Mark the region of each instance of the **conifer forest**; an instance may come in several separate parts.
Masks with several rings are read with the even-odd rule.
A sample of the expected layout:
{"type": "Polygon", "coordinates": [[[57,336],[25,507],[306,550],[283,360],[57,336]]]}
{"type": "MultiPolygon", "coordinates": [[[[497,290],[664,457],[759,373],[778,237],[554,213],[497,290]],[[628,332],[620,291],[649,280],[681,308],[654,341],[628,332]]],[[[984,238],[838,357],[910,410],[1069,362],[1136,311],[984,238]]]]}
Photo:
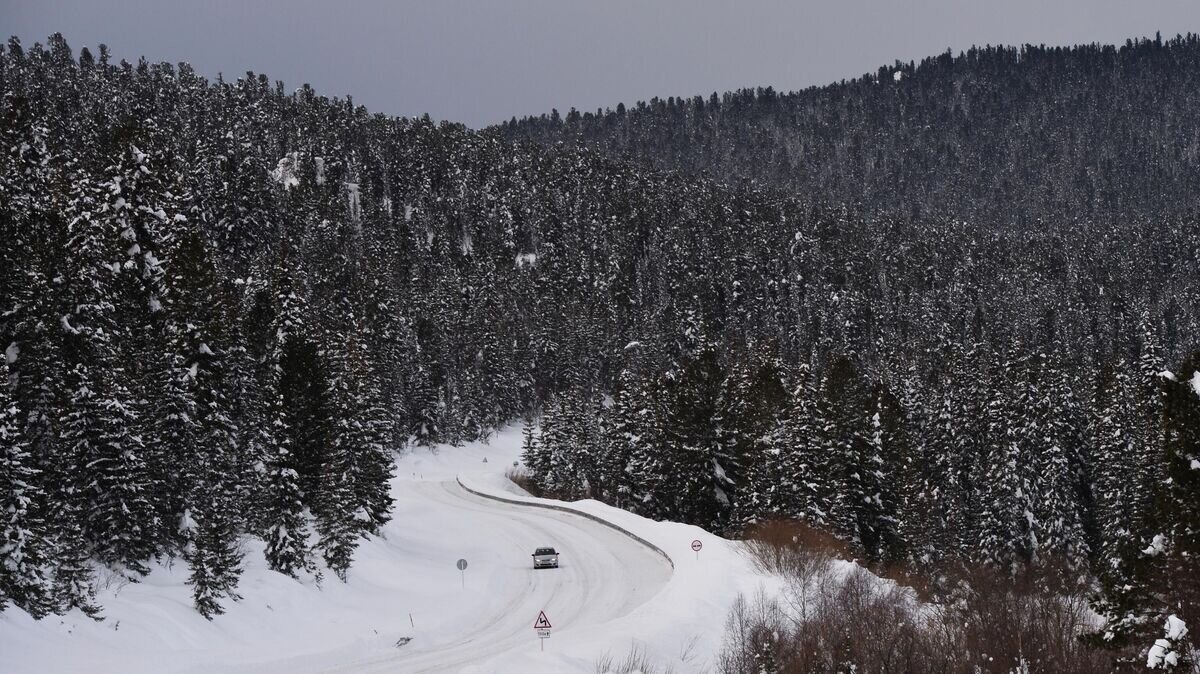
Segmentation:
{"type": "Polygon", "coordinates": [[[106,47],[75,50],[59,34],[31,47],[11,38],[0,57],[0,600],[40,618],[79,609],[101,620],[97,567],[137,580],[155,559],[187,565],[196,611],[215,620],[240,594],[244,536],[264,540],[267,564],[281,574],[347,576],[359,545],[391,520],[394,452],[408,446],[474,442],[511,423],[525,423],[524,463],[539,494],[599,500],[653,519],[690,523],[729,537],[758,521],[797,519],[840,540],[870,568],[942,569],[966,564],[1085,588],[1105,626],[1091,637],[1097,649],[1152,644],[1170,614],[1200,629],[1200,36],[1075,47],[984,47],[881,68],[859,78],[787,94],[760,88],[537,116],[476,130],[452,122],[386,116],[304,86],[290,91],[261,73],[206,79],[185,64],[115,61],[106,47]]]}

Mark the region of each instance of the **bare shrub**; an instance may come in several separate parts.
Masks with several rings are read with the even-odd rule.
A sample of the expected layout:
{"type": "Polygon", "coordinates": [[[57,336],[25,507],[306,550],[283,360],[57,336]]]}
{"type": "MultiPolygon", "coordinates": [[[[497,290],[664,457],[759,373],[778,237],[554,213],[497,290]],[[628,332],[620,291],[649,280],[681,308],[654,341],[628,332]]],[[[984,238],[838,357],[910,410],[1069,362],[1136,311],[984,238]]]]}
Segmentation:
{"type": "Polygon", "coordinates": [[[887,579],[912,590],[921,601],[936,601],[939,596],[945,592],[946,584],[953,578],[944,573],[937,573],[931,574],[917,570],[908,565],[900,564],[891,564],[871,568],[872,573],[881,578],[887,579]]]}
{"type": "Polygon", "coordinates": [[[652,662],[640,647],[634,646],[621,661],[616,661],[612,655],[606,655],[595,662],[594,669],[595,674],[673,674],[674,670],[667,666],[660,667],[652,662]]]}
{"type": "Polygon", "coordinates": [[[811,607],[807,619],[797,624],[792,636],[795,644],[788,662],[799,667],[796,671],[842,671],[856,666],[860,671],[935,671],[928,668],[929,644],[921,639],[918,607],[913,591],[892,583],[885,583],[858,567],[839,578],[830,578],[814,585],[817,595],[808,601],[811,607]]]}
{"type": "Polygon", "coordinates": [[[823,571],[805,579],[789,579],[787,594],[782,600],[760,596],[753,602],[738,601],[731,614],[718,670],[724,674],[859,672],[896,672],[962,674],[1056,673],[1079,674],[1115,671],[1112,657],[1086,647],[1078,636],[1094,626],[1083,595],[1058,587],[1052,591],[1035,579],[974,569],[928,583],[929,588],[950,587],[937,593],[938,602],[924,603],[912,588],[884,580],[858,567],[845,574],[827,566],[823,571]]]}
{"type": "Polygon", "coordinates": [[[984,672],[1006,672],[1025,665],[1032,671],[1061,672],[1065,674],[1113,671],[1112,655],[1089,648],[1079,636],[1095,628],[1085,597],[1071,588],[1056,583],[1046,584],[1045,575],[1028,573],[1016,576],[984,568],[974,568],[960,580],[960,588],[941,609],[942,635],[960,646],[960,651],[984,672]]]}
{"type": "Polygon", "coordinates": [[[537,497],[541,497],[546,496],[527,471],[521,468],[511,467],[505,470],[505,476],[512,482],[531,495],[537,497]]]}
{"type": "Polygon", "coordinates": [[[718,671],[724,674],[758,674],[777,671],[777,655],[780,650],[779,637],[788,633],[790,626],[785,613],[776,600],[760,594],[754,602],[749,602],[743,597],[739,596],[727,619],[724,646],[718,658],[718,671]]]}
{"type": "Polygon", "coordinates": [[[844,542],[803,522],[796,520],[772,520],[750,525],[741,534],[746,549],[760,570],[790,578],[810,578],[814,573],[825,570],[834,559],[850,559],[849,548],[844,542]]]}

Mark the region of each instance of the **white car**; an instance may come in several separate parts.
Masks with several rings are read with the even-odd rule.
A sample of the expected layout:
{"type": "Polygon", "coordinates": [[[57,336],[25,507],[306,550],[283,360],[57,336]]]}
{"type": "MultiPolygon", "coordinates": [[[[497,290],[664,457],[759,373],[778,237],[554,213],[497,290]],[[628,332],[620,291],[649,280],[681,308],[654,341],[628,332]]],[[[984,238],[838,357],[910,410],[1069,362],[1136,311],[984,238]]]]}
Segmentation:
{"type": "Polygon", "coordinates": [[[559,555],[555,549],[551,547],[542,547],[536,549],[533,554],[533,565],[535,569],[544,568],[559,568],[559,555]]]}

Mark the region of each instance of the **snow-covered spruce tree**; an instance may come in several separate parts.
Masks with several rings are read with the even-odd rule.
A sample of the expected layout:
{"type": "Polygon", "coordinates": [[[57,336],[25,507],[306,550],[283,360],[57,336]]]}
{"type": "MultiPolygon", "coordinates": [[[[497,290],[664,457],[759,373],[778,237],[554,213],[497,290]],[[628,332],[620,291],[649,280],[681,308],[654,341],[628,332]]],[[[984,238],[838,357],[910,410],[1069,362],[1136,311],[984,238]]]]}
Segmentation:
{"type": "Polygon", "coordinates": [[[283,383],[284,354],[301,329],[303,321],[299,306],[301,301],[286,280],[276,286],[275,295],[279,303],[270,337],[271,341],[264,368],[267,379],[263,384],[265,417],[270,434],[263,438],[264,491],[261,497],[262,521],[265,528],[264,537],[267,543],[265,555],[271,569],[293,577],[302,571],[309,571],[314,568],[308,543],[308,520],[300,472],[301,464],[295,451],[294,432],[289,422],[300,410],[289,410],[283,383]]]}
{"type": "Polygon", "coordinates": [[[146,446],[157,468],[155,504],[164,528],[160,538],[172,553],[185,543],[177,526],[185,510],[197,506],[196,499],[208,482],[220,473],[214,473],[213,464],[221,465],[221,454],[227,452],[232,432],[220,401],[223,395],[219,373],[211,371],[216,361],[208,342],[216,343],[211,333],[210,299],[205,288],[212,288],[212,274],[204,266],[203,242],[196,236],[187,236],[173,254],[172,278],[177,291],[167,299],[165,334],[166,348],[153,358],[158,380],[152,403],[156,413],[146,446]],[[201,397],[206,398],[203,412],[201,397]]]}
{"type": "Polygon", "coordinates": [[[977,429],[968,420],[982,418],[986,396],[986,378],[977,376],[968,365],[974,358],[974,353],[952,356],[949,348],[946,356],[947,366],[939,376],[940,382],[936,405],[925,427],[928,474],[925,489],[931,499],[935,520],[930,540],[926,541],[926,552],[934,558],[967,559],[975,553],[977,544],[976,500],[979,494],[975,480],[983,474],[976,471],[982,460],[981,447],[987,447],[988,429],[977,429]]]}
{"type": "Polygon", "coordinates": [[[608,400],[597,386],[586,400],[584,409],[587,416],[586,433],[587,451],[585,472],[588,483],[588,494],[590,498],[604,499],[609,487],[605,451],[607,447],[605,440],[608,436],[608,400]]]}
{"type": "Polygon", "coordinates": [[[831,531],[861,550],[864,542],[863,534],[874,526],[875,518],[868,514],[874,511],[875,479],[865,471],[872,470],[870,443],[874,410],[855,363],[847,356],[833,356],[828,365],[819,400],[819,414],[822,424],[819,435],[824,458],[816,498],[831,531]]]}
{"type": "Polygon", "coordinates": [[[662,450],[665,455],[662,466],[668,470],[656,478],[662,487],[655,496],[663,501],[660,516],[667,519],[693,522],[712,530],[722,530],[727,523],[731,504],[728,494],[729,482],[723,464],[729,462],[729,457],[718,436],[721,423],[718,406],[723,375],[715,350],[699,330],[691,336],[692,345],[663,379],[664,409],[662,450]]]}
{"type": "Polygon", "coordinates": [[[597,490],[602,482],[600,448],[600,404],[584,384],[579,384],[564,392],[560,399],[560,416],[558,427],[562,437],[557,450],[552,453],[548,478],[549,483],[557,485],[560,497],[569,499],[590,498],[598,495],[597,490]]]}
{"type": "Polygon", "coordinates": [[[327,449],[330,445],[333,426],[336,420],[335,404],[329,398],[328,369],[322,359],[319,344],[306,334],[307,329],[298,329],[288,334],[281,345],[279,367],[279,389],[282,399],[284,418],[290,441],[293,465],[298,475],[299,484],[305,496],[305,505],[312,506],[314,497],[318,493],[321,469],[327,449]]]}
{"type": "Polygon", "coordinates": [[[117,251],[125,205],[118,200],[109,204],[99,188],[85,178],[77,181],[70,207],[70,252],[65,293],[72,311],[61,318],[67,397],[58,425],[67,449],[63,457],[73,506],[84,518],[84,535],[102,561],[140,574],[149,571],[144,562],[157,550],[156,532],[161,530],[152,501],[151,475],[144,458],[137,399],[130,389],[129,372],[122,366],[121,339],[129,333],[119,320],[118,309],[125,283],[120,276],[137,273],[116,261],[124,253],[117,251]]]}
{"type": "Polygon", "coordinates": [[[798,517],[813,525],[824,527],[828,521],[828,514],[821,500],[821,483],[832,476],[825,472],[828,457],[822,450],[824,443],[824,424],[818,402],[820,380],[808,363],[802,363],[797,369],[788,409],[782,426],[765,444],[762,476],[757,481],[764,484],[755,491],[765,494],[764,511],[786,517],[798,517]]]}
{"type": "Polygon", "coordinates": [[[756,444],[756,453],[749,457],[750,461],[745,469],[738,497],[734,502],[730,518],[731,527],[742,527],[759,521],[778,518],[784,516],[777,508],[781,485],[776,481],[790,479],[779,474],[780,457],[791,449],[786,441],[785,426],[781,420],[763,434],[756,444]]]}
{"type": "MultiPolygon", "coordinates": [[[[914,471],[908,470],[912,452],[903,411],[899,402],[882,382],[877,382],[870,392],[856,392],[857,385],[840,393],[839,399],[847,411],[837,432],[843,440],[839,443],[847,493],[845,503],[848,513],[849,539],[856,543],[869,561],[897,563],[904,560],[909,549],[900,539],[901,532],[900,519],[908,514],[901,507],[907,494],[916,490],[914,471]],[[861,421],[847,413],[858,409],[861,421]]],[[[847,376],[835,370],[834,376],[847,376]]]]}
{"type": "Polygon", "coordinates": [[[40,485],[39,472],[34,466],[23,430],[19,411],[11,396],[9,384],[10,380],[7,359],[0,355],[0,611],[10,602],[39,619],[53,610],[45,570],[50,554],[47,524],[44,520],[47,504],[46,495],[40,485]]]}
{"type": "Polygon", "coordinates": [[[1037,416],[1039,433],[1029,440],[1035,443],[1028,452],[1035,462],[1038,498],[1033,512],[1037,522],[1039,555],[1044,562],[1065,565],[1064,572],[1072,583],[1081,581],[1089,559],[1089,547],[1084,523],[1093,498],[1087,483],[1088,462],[1086,456],[1090,453],[1084,443],[1084,417],[1082,409],[1066,382],[1068,371],[1046,358],[1041,357],[1033,363],[1039,379],[1034,407],[1024,410],[1028,416],[1037,416]]]}
{"type": "MultiPolygon", "coordinates": [[[[538,488],[544,491],[547,487],[547,478],[550,468],[552,445],[546,443],[558,443],[558,404],[556,399],[552,398],[545,402],[537,434],[530,433],[524,446],[521,461],[528,470],[531,479],[538,488]]],[[[531,424],[528,428],[533,429],[531,424]]]]}
{"type": "Polygon", "coordinates": [[[344,581],[360,536],[377,532],[390,519],[392,500],[388,488],[393,468],[388,440],[391,436],[390,419],[380,403],[379,387],[366,359],[364,336],[361,326],[351,333],[358,336],[345,345],[330,345],[324,358],[332,373],[328,398],[336,411],[331,443],[324,456],[316,501],[317,531],[320,536],[319,546],[327,565],[344,581]]]}
{"type": "Polygon", "coordinates": [[[919,462],[919,455],[914,445],[913,424],[901,401],[883,381],[874,385],[875,411],[870,420],[869,453],[866,464],[859,469],[865,471],[866,483],[870,485],[869,503],[865,502],[865,520],[869,522],[870,544],[864,546],[869,558],[888,564],[903,564],[913,557],[913,553],[928,528],[924,521],[927,514],[926,504],[920,500],[922,471],[919,462]]]}
{"type": "Polygon", "coordinates": [[[441,439],[444,443],[457,447],[462,445],[464,441],[463,413],[463,401],[460,395],[457,379],[453,373],[447,373],[443,386],[438,391],[435,420],[435,425],[441,432],[441,439]]]}
{"type": "Polygon", "coordinates": [[[1126,362],[1107,362],[1100,370],[1093,402],[1094,467],[1091,480],[1098,540],[1094,553],[1098,562],[1092,565],[1101,588],[1092,599],[1093,609],[1104,618],[1104,626],[1089,639],[1100,647],[1122,650],[1148,634],[1153,605],[1148,574],[1148,557],[1142,553],[1146,531],[1150,530],[1149,512],[1137,506],[1146,497],[1136,492],[1153,488],[1137,479],[1141,469],[1133,458],[1142,455],[1140,425],[1137,421],[1134,389],[1126,362]]]}
{"type": "MultiPolygon", "coordinates": [[[[1153,329],[1153,322],[1147,312],[1143,311],[1138,324],[1139,339],[1136,372],[1132,379],[1139,427],[1145,437],[1142,441],[1143,451],[1136,462],[1145,472],[1163,468],[1161,461],[1155,461],[1162,443],[1162,412],[1163,400],[1159,376],[1165,371],[1166,365],[1163,359],[1160,339],[1153,329]]],[[[1156,472],[1147,477],[1155,483],[1163,478],[1156,472]]]]}
{"type": "MultiPolygon", "coordinates": [[[[411,332],[409,321],[398,308],[398,302],[392,299],[400,291],[385,277],[370,280],[364,301],[366,309],[366,319],[373,327],[369,335],[370,341],[369,352],[373,354],[379,381],[379,396],[384,410],[388,410],[387,421],[390,434],[386,443],[389,448],[403,446],[409,437],[408,420],[410,416],[409,402],[405,393],[405,382],[409,375],[409,362],[405,352],[405,345],[411,332]]],[[[370,257],[377,260],[389,260],[400,254],[389,242],[372,242],[370,257]]]]}
{"type": "Polygon", "coordinates": [[[186,404],[177,398],[171,384],[179,381],[178,351],[171,346],[174,318],[165,310],[172,294],[168,260],[186,228],[187,187],[171,148],[171,143],[159,126],[170,121],[165,117],[152,116],[123,123],[113,131],[113,142],[105,154],[110,163],[102,171],[100,217],[111,221],[105,224],[115,232],[123,255],[111,262],[120,265],[120,273],[114,274],[111,287],[115,322],[120,328],[121,365],[126,373],[128,391],[143,408],[135,423],[135,433],[141,440],[140,460],[144,463],[146,476],[146,498],[154,510],[156,531],[151,534],[158,551],[174,551],[173,528],[181,510],[180,495],[185,491],[176,480],[181,468],[177,453],[188,444],[172,434],[159,433],[159,415],[146,412],[162,406],[170,415],[187,414],[186,404]],[[127,326],[147,326],[135,330],[127,326]]]}
{"type": "Polygon", "coordinates": [[[266,447],[264,487],[261,506],[266,527],[264,535],[267,543],[265,555],[271,569],[295,577],[299,572],[313,569],[308,544],[308,525],[299,476],[295,467],[288,428],[283,420],[282,401],[277,398],[268,400],[272,432],[271,445],[266,447]]]}
{"type": "MultiPolygon", "coordinates": [[[[373,349],[379,341],[380,322],[387,323],[386,319],[372,309],[378,289],[368,260],[358,265],[352,260],[347,263],[347,279],[342,285],[352,299],[339,311],[342,315],[330,324],[339,326],[340,337],[326,331],[327,370],[341,382],[330,381],[328,403],[333,426],[329,452],[340,446],[351,448],[353,501],[349,511],[361,535],[377,534],[393,515],[390,485],[394,470],[392,442],[396,436],[396,410],[389,410],[385,391],[388,368],[373,349]]],[[[362,245],[362,232],[353,219],[349,231],[351,251],[362,245]]]]}
{"type": "Polygon", "coordinates": [[[344,375],[335,374],[330,395],[342,412],[336,420],[332,434],[333,440],[324,457],[315,502],[316,530],[320,538],[317,545],[327,565],[344,582],[361,534],[367,528],[368,516],[364,504],[359,502],[358,495],[365,477],[358,462],[366,459],[365,435],[361,420],[352,415],[354,408],[349,387],[344,375]]]}
{"type": "Polygon", "coordinates": [[[169,378],[158,407],[169,412],[160,421],[163,463],[175,467],[173,479],[159,481],[179,493],[165,502],[178,504],[169,513],[172,524],[179,522],[185,560],[192,571],[189,578],[196,608],[208,619],[223,612],[221,599],[239,599],[236,589],[243,565],[239,545],[239,522],[244,521],[245,497],[236,485],[247,476],[237,455],[237,430],[230,398],[231,376],[228,357],[220,345],[226,342],[225,323],[228,316],[227,297],[216,286],[211,257],[202,238],[190,233],[174,243],[169,281],[173,292],[167,299],[169,359],[166,371],[169,378]]]}
{"type": "MultiPolygon", "coordinates": [[[[1091,484],[1095,500],[1100,549],[1092,569],[1099,581],[1101,590],[1094,599],[1093,607],[1106,621],[1093,641],[1102,647],[1120,650],[1132,645],[1150,643],[1165,612],[1172,610],[1171,588],[1176,570],[1170,568],[1173,551],[1171,532],[1173,528],[1169,492],[1172,485],[1166,446],[1169,422],[1166,407],[1176,376],[1165,369],[1159,339],[1148,311],[1140,311],[1136,334],[1136,359],[1126,369],[1118,363],[1112,376],[1102,369],[1095,402],[1097,420],[1093,432],[1096,465],[1091,484]]],[[[1177,401],[1187,401],[1187,395],[1173,397],[1177,401]]]]}
{"type": "Polygon", "coordinates": [[[129,125],[117,128],[117,158],[104,170],[108,179],[98,186],[106,198],[100,203],[100,213],[112,219],[112,226],[125,248],[121,265],[128,273],[122,277],[131,304],[125,310],[143,309],[153,314],[161,310],[163,299],[168,287],[162,257],[182,214],[181,190],[185,189],[179,176],[163,153],[155,149],[153,156],[139,148],[137,143],[144,141],[154,143],[160,135],[156,121],[152,119],[137,126],[129,125]]]}
{"type": "Polygon", "coordinates": [[[765,485],[751,486],[750,478],[758,469],[768,451],[777,447],[783,414],[789,401],[787,390],[784,384],[782,368],[775,355],[764,348],[736,364],[723,383],[718,405],[721,422],[718,436],[728,458],[722,465],[727,479],[725,489],[735,511],[731,515],[731,523],[741,519],[742,502],[760,500],[748,491],[765,485]]]}
{"type": "Polygon", "coordinates": [[[576,448],[574,444],[577,433],[574,392],[566,391],[546,402],[544,407],[537,455],[532,465],[541,467],[539,486],[547,493],[566,499],[579,488],[575,480],[575,468],[576,448]]]}
{"type": "Polygon", "coordinates": [[[721,487],[729,503],[731,521],[738,515],[733,511],[740,499],[738,491],[746,486],[743,482],[748,465],[754,461],[757,445],[765,433],[770,420],[760,419],[759,406],[766,407],[766,401],[754,400],[754,365],[746,353],[732,357],[730,367],[720,386],[714,415],[720,422],[715,430],[717,443],[726,458],[721,465],[725,478],[721,487]]]}
{"type": "Polygon", "coordinates": [[[978,560],[999,569],[1014,571],[1031,560],[1034,554],[1033,489],[1030,458],[1026,452],[1031,434],[1037,431],[1032,421],[1023,421],[1020,412],[1033,406],[1031,383],[1025,374],[1023,364],[998,357],[989,367],[989,399],[984,414],[986,439],[975,480],[978,491],[974,518],[978,524],[978,541],[975,547],[975,554],[978,560]]]}
{"type": "Polygon", "coordinates": [[[191,370],[185,350],[185,340],[180,337],[173,339],[173,349],[157,358],[159,373],[159,386],[153,407],[158,411],[147,444],[147,452],[154,454],[154,463],[164,468],[170,465],[171,471],[163,470],[154,484],[155,490],[153,500],[163,530],[156,535],[170,554],[174,554],[185,543],[177,526],[183,513],[191,504],[196,491],[208,479],[210,458],[205,450],[210,448],[201,444],[201,437],[207,429],[200,423],[197,402],[193,396],[193,379],[198,373],[191,370]]]}
{"type": "Polygon", "coordinates": [[[1163,420],[1163,459],[1167,481],[1158,492],[1156,508],[1156,539],[1145,551],[1151,557],[1153,591],[1165,605],[1160,605],[1164,614],[1174,613],[1187,625],[1200,624],[1200,351],[1188,357],[1172,376],[1161,376],[1163,420]]]}
{"type": "Polygon", "coordinates": [[[1136,443],[1132,454],[1125,459],[1127,472],[1132,486],[1126,506],[1130,515],[1143,524],[1143,528],[1134,533],[1139,538],[1133,542],[1140,550],[1149,544],[1156,532],[1151,523],[1158,518],[1157,506],[1164,486],[1168,481],[1166,460],[1164,456],[1165,432],[1164,416],[1165,392],[1163,387],[1166,365],[1162,358],[1159,337],[1151,327],[1150,318],[1143,312],[1139,325],[1139,338],[1136,368],[1130,373],[1131,422],[1136,443]]]}
{"type": "MultiPolygon", "coordinates": [[[[467,305],[463,312],[463,328],[455,331],[461,345],[457,350],[461,363],[459,369],[463,374],[461,385],[463,432],[463,440],[478,440],[487,438],[491,430],[509,419],[503,411],[510,406],[507,400],[509,393],[499,382],[517,379],[509,371],[515,358],[511,348],[513,339],[504,334],[508,331],[506,323],[510,320],[501,308],[495,268],[485,264],[479,266],[467,281],[463,300],[467,305]],[[481,330],[467,329],[469,325],[480,326],[481,330]]],[[[474,234],[468,230],[461,233],[461,255],[472,257],[474,234]]]]}
{"type": "Polygon", "coordinates": [[[393,421],[385,405],[378,380],[369,369],[370,365],[362,361],[358,366],[358,394],[354,404],[361,426],[361,450],[356,459],[361,477],[357,482],[356,498],[359,508],[356,512],[363,533],[378,535],[383,526],[392,520],[394,500],[391,495],[390,484],[395,469],[393,449],[389,443],[394,434],[393,421]]]}
{"type": "Polygon", "coordinates": [[[102,619],[101,608],[96,602],[95,575],[92,564],[93,550],[84,537],[81,522],[83,517],[70,502],[64,501],[57,505],[52,512],[54,543],[53,551],[54,565],[51,582],[54,613],[64,614],[73,609],[78,609],[88,616],[96,620],[102,619]]]}
{"type": "Polygon", "coordinates": [[[522,418],[522,439],[520,460],[525,466],[528,471],[528,461],[535,459],[538,448],[538,426],[533,412],[529,411],[524,414],[522,418]]]}
{"type": "Polygon", "coordinates": [[[50,198],[61,190],[62,158],[53,154],[47,144],[51,131],[31,108],[31,101],[22,97],[7,96],[0,99],[0,204],[5,209],[0,221],[0,239],[6,243],[0,247],[0,356],[11,363],[11,401],[18,405],[31,428],[23,430],[34,454],[41,454],[36,444],[53,434],[46,421],[56,415],[57,374],[60,361],[55,337],[61,312],[52,285],[56,262],[61,262],[61,251],[66,242],[65,214],[58,200],[50,198]]]}
{"type": "Polygon", "coordinates": [[[87,365],[75,364],[68,377],[71,395],[68,410],[61,422],[63,437],[68,443],[80,484],[77,494],[79,509],[85,519],[85,535],[102,561],[143,575],[149,570],[145,563],[157,549],[154,535],[160,526],[149,497],[150,487],[146,465],[140,458],[141,444],[131,430],[137,419],[132,396],[119,382],[125,373],[119,368],[109,369],[100,380],[87,365]]]}
{"type": "MultiPolygon", "coordinates": [[[[103,245],[107,237],[90,230],[99,195],[77,164],[95,128],[91,123],[46,116],[36,97],[5,96],[0,102],[0,237],[6,242],[0,249],[0,350],[0,465],[0,523],[0,594],[35,617],[80,608],[89,616],[100,619],[93,582],[92,548],[82,526],[82,487],[77,472],[83,464],[73,453],[74,445],[63,437],[60,428],[68,386],[69,353],[82,358],[82,340],[72,341],[73,300],[80,311],[102,315],[111,312],[103,303],[107,278],[97,265],[118,257],[103,245]],[[78,142],[64,148],[59,140],[68,130],[78,142]],[[87,243],[91,248],[77,251],[68,242],[87,243]]],[[[12,40],[9,54],[24,62],[19,43],[12,40]]],[[[60,53],[65,43],[55,41],[60,53]]]]}
{"type": "Polygon", "coordinates": [[[237,507],[233,513],[236,529],[245,532],[260,532],[264,530],[260,497],[265,490],[262,485],[265,474],[266,448],[273,445],[273,429],[265,422],[267,411],[263,403],[264,393],[258,375],[263,366],[245,345],[245,333],[240,326],[241,313],[236,293],[231,292],[230,302],[227,306],[227,322],[234,327],[228,340],[234,345],[223,352],[231,424],[233,428],[232,449],[228,488],[232,503],[237,507]]]}
{"type": "MultiPolygon", "coordinates": [[[[268,161],[261,155],[271,145],[261,136],[266,135],[266,129],[256,129],[256,119],[234,120],[224,121],[226,129],[234,125],[237,131],[230,135],[228,147],[222,150],[224,159],[217,164],[217,170],[207,169],[221,178],[214,185],[216,190],[209,193],[218,209],[210,236],[220,254],[223,266],[229,269],[235,278],[244,278],[260,255],[277,243],[274,239],[273,225],[278,216],[271,194],[268,161]]],[[[251,80],[242,83],[230,94],[240,105],[258,105],[262,103],[249,100],[248,90],[258,82],[251,80]]]]}
{"type": "Polygon", "coordinates": [[[401,347],[406,375],[405,392],[408,410],[406,434],[419,444],[429,446],[445,440],[447,430],[438,426],[445,420],[445,373],[442,367],[444,349],[442,332],[446,328],[435,317],[453,317],[456,313],[447,305],[449,301],[436,285],[441,269],[433,252],[428,245],[434,229],[424,221],[424,209],[407,211],[412,220],[404,219],[402,232],[408,235],[407,245],[412,248],[411,272],[405,279],[405,290],[412,295],[404,300],[411,305],[412,326],[404,335],[401,347]]]}
{"type": "Polygon", "coordinates": [[[936,559],[940,562],[955,557],[954,545],[949,545],[948,529],[940,500],[943,472],[939,460],[940,450],[931,443],[933,424],[926,411],[941,402],[936,394],[930,394],[932,387],[919,380],[917,373],[911,369],[898,379],[893,388],[896,406],[894,412],[881,414],[885,438],[892,437],[891,445],[895,450],[891,469],[896,510],[895,546],[892,552],[895,561],[913,568],[930,567],[936,559]]]}
{"type": "Polygon", "coordinates": [[[194,496],[191,506],[184,516],[187,542],[184,555],[190,569],[188,584],[192,586],[194,606],[208,620],[226,611],[220,602],[224,599],[236,601],[242,598],[236,590],[242,570],[243,559],[234,520],[229,514],[232,509],[229,496],[221,493],[221,486],[213,484],[194,496]]]}
{"type": "MultiPolygon", "coordinates": [[[[0,105],[0,203],[8,206],[0,221],[0,239],[7,243],[0,247],[0,357],[9,367],[9,377],[0,381],[7,389],[10,403],[16,406],[20,430],[29,458],[26,468],[39,471],[29,487],[42,491],[44,509],[62,499],[68,476],[58,470],[61,442],[56,425],[60,413],[64,386],[60,319],[64,313],[56,287],[57,272],[67,240],[66,213],[59,200],[50,198],[62,188],[60,158],[52,156],[46,144],[49,129],[33,124],[27,100],[4,98],[0,105]]],[[[35,516],[48,524],[49,511],[44,510],[35,516]]]]}
{"type": "Polygon", "coordinates": [[[439,398],[423,354],[414,337],[405,350],[408,355],[408,373],[406,391],[409,411],[408,420],[410,435],[418,445],[431,446],[441,439],[441,430],[438,426],[439,412],[439,398]]]}
{"type": "Polygon", "coordinates": [[[228,455],[233,436],[223,359],[216,356],[225,344],[227,291],[221,289],[212,251],[202,232],[212,224],[211,204],[195,197],[196,167],[186,172],[183,161],[169,162],[155,156],[152,161],[143,158],[141,176],[127,183],[133,196],[157,205],[142,207],[151,222],[136,228],[154,249],[142,262],[149,301],[157,310],[150,313],[155,328],[137,348],[141,353],[141,388],[148,408],[160,411],[145,421],[147,458],[156,491],[152,499],[164,530],[159,536],[161,548],[173,554],[180,544],[177,524],[197,485],[205,478],[195,470],[207,470],[211,452],[228,455]],[[203,437],[210,432],[219,436],[209,441],[203,437]],[[189,459],[199,449],[200,461],[189,459]],[[161,174],[155,182],[146,179],[161,174]]]}
{"type": "Polygon", "coordinates": [[[664,404],[657,376],[642,372],[631,384],[631,396],[621,403],[621,418],[614,418],[610,428],[610,439],[621,443],[616,430],[623,427],[629,435],[628,456],[620,481],[628,488],[627,508],[644,516],[654,518],[662,518],[666,495],[662,489],[671,475],[666,463],[670,459],[664,449],[662,420],[664,416],[664,404]]]}
{"type": "Polygon", "coordinates": [[[636,510],[636,500],[633,496],[639,492],[638,474],[634,463],[653,447],[652,410],[646,398],[645,385],[637,368],[638,360],[635,352],[640,349],[640,345],[626,347],[626,363],[619,375],[613,394],[613,402],[608,412],[609,419],[605,434],[606,448],[603,454],[606,476],[606,498],[616,506],[636,510]]]}

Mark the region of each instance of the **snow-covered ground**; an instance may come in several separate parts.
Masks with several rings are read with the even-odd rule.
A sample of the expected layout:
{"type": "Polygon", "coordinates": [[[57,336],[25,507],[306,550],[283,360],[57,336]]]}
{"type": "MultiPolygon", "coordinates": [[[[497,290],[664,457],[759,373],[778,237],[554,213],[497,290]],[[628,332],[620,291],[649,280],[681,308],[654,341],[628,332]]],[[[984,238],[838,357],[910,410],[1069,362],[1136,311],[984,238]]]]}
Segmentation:
{"type": "Polygon", "coordinates": [[[400,459],[392,486],[397,508],[383,538],[367,541],[359,548],[347,584],[328,575],[319,588],[311,579],[296,581],[265,569],[260,542],[246,542],[247,567],[239,590],[244,600],[227,604],[227,613],[209,623],[192,609],[185,564],[157,567],[140,583],[107,583],[99,592],[106,619],[98,624],[78,613],[36,621],[14,608],[0,615],[0,655],[4,672],[102,672],[323,671],[591,673],[598,658],[610,653],[618,660],[636,646],[655,662],[686,673],[707,671],[720,647],[727,613],[739,593],[751,595],[773,581],[758,574],[736,544],[689,525],[653,522],[594,501],[566,503],[531,498],[502,476],[519,455],[520,429],[510,427],[486,444],[414,450],[400,459]],[[670,557],[605,524],[558,510],[495,501],[472,492],[569,508],[595,516],[638,536],[670,557]],[[562,553],[560,570],[533,571],[530,559],[533,547],[552,544],[562,553]],[[540,644],[532,625],[542,609],[553,625],[551,638],[540,644]],[[454,564],[459,557],[469,562],[463,577],[454,564]],[[704,544],[698,559],[690,546],[694,539],[704,544]]]}

